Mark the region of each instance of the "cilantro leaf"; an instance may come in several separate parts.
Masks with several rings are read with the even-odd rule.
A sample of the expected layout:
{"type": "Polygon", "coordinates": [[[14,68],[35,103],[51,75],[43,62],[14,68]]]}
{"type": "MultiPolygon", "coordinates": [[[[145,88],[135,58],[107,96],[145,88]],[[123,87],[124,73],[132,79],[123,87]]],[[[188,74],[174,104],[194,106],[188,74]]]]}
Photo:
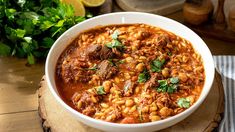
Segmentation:
{"type": "Polygon", "coordinates": [[[150,63],[150,67],[152,72],[160,72],[162,68],[163,64],[164,66],[165,60],[164,59],[160,61],[161,60],[156,59],[158,60],[155,60],[150,63]]]}
{"type": "Polygon", "coordinates": [[[113,40],[113,41],[105,45],[109,48],[123,48],[123,47],[122,43],[117,40],[113,40]]]}
{"type": "Polygon", "coordinates": [[[146,82],[150,77],[150,76],[149,72],[145,69],[143,72],[138,75],[138,80],[136,80],[140,83],[146,82]]]}
{"type": "Polygon", "coordinates": [[[94,66],[90,68],[87,69],[89,70],[97,70],[97,64],[94,64],[94,66]]]}
{"type": "Polygon", "coordinates": [[[103,86],[99,86],[97,89],[97,94],[99,95],[103,95],[107,93],[104,91],[104,87],[103,86]]]}
{"type": "Polygon", "coordinates": [[[179,78],[177,77],[172,77],[171,79],[170,77],[170,82],[174,84],[178,83],[179,82],[179,78]]]}
{"type": "Polygon", "coordinates": [[[190,106],[190,100],[189,100],[185,98],[181,98],[179,99],[178,99],[177,103],[180,108],[189,108],[190,106]]]}
{"type": "Polygon", "coordinates": [[[158,80],[159,85],[160,86],[156,88],[157,92],[161,92],[174,93],[177,89],[178,85],[176,84],[180,81],[176,80],[178,79],[176,76],[175,78],[171,78],[169,79],[171,83],[167,83],[169,82],[166,80],[158,80]]]}
{"type": "Polygon", "coordinates": [[[119,33],[116,29],[112,35],[112,39],[117,39],[119,34],[119,33]]]}
{"type": "Polygon", "coordinates": [[[116,30],[117,31],[113,31],[115,32],[111,35],[113,40],[112,41],[112,42],[106,44],[107,47],[110,48],[116,48],[120,49],[124,48],[124,45],[117,39],[119,34],[120,33],[116,30]]]}

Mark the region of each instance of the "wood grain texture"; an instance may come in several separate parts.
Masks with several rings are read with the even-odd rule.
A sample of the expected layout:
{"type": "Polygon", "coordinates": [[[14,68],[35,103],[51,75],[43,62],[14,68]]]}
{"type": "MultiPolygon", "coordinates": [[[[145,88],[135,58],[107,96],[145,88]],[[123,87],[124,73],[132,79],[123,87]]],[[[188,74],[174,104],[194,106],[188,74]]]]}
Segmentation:
{"type": "Polygon", "coordinates": [[[125,11],[132,11],[145,12],[154,13],[162,15],[166,15],[177,11],[181,9],[182,9],[182,5],[184,1],[185,0],[173,0],[169,1],[161,0],[116,0],[116,2],[119,6],[121,8],[125,11]]]}
{"type": "Polygon", "coordinates": [[[41,121],[39,120],[38,119],[38,113],[35,109],[35,111],[21,113],[17,113],[9,114],[0,115],[0,132],[14,132],[12,131],[19,132],[42,132],[41,126],[39,122],[41,121]]]}
{"type": "Polygon", "coordinates": [[[25,65],[27,61],[28,60],[9,57],[1,57],[0,60],[0,68],[1,66],[0,73],[0,115],[2,114],[16,112],[33,110],[37,110],[38,104],[37,97],[37,93],[38,85],[40,81],[40,76],[42,76],[44,69],[44,65],[43,63],[39,63],[35,65],[29,67],[25,65]]]}
{"type": "MultiPolygon", "coordinates": [[[[164,130],[162,131],[167,132],[180,131],[184,132],[193,131],[203,132],[211,131],[216,127],[217,127],[221,119],[221,115],[219,114],[223,113],[224,109],[224,96],[223,89],[221,81],[221,79],[218,73],[216,73],[215,80],[214,82],[211,90],[205,101],[203,103],[194,113],[184,120],[177,124],[171,127],[164,130]]],[[[100,130],[95,129],[83,124],[79,122],[62,108],[62,107],[55,99],[51,94],[47,86],[46,82],[43,77],[41,82],[41,86],[39,89],[39,114],[42,119],[42,122],[44,131],[61,132],[71,132],[75,130],[79,130],[81,132],[100,132],[100,130]],[[64,120],[61,122],[62,118],[64,120]],[[63,123],[63,125],[60,124],[63,123]]]]}

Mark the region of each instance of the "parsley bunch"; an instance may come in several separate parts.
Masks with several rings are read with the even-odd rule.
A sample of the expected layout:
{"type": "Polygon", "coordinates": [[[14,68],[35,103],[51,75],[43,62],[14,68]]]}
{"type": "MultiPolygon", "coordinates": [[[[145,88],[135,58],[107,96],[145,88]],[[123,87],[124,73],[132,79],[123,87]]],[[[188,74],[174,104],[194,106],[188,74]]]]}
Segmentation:
{"type": "Polygon", "coordinates": [[[10,55],[20,57],[27,57],[29,64],[34,64],[36,58],[45,58],[50,48],[56,39],[65,31],[69,28],[77,23],[87,19],[83,17],[74,16],[74,10],[72,6],[63,4],[58,0],[0,0],[0,51],[0,55],[10,55]]]}

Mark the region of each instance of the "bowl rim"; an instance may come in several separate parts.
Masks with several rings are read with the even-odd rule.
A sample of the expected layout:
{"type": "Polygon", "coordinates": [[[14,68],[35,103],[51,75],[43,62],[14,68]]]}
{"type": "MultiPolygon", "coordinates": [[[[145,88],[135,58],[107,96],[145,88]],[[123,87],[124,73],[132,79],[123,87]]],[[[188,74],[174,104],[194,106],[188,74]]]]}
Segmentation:
{"type": "MultiPolygon", "coordinates": [[[[188,113],[190,113],[187,115],[189,115],[199,107],[203,102],[207,96],[212,86],[214,78],[215,70],[212,55],[209,49],[203,40],[194,32],[190,29],[184,25],[174,20],[158,15],[149,13],[137,12],[113,12],[115,13],[110,13],[97,16],[84,21],[76,24],[63,33],[54,43],[51,48],[46,59],[45,72],[47,84],[51,92],[55,98],[57,102],[61,105],[67,110],[83,119],[88,120],[91,122],[96,122],[96,123],[118,128],[118,127],[129,128],[133,128],[146,127],[150,126],[163,124],[174,120],[188,113]],[[201,44],[203,44],[207,51],[210,55],[211,64],[214,68],[212,69],[210,75],[214,77],[209,78],[209,80],[205,80],[205,82],[208,82],[208,87],[205,92],[206,92],[204,96],[202,96],[202,91],[197,101],[189,108],[178,114],[168,118],[162,120],[151,122],[142,123],[130,124],[123,124],[108,122],[90,117],[82,114],[74,109],[64,102],[60,95],[56,93],[54,88],[53,87],[52,83],[51,83],[54,79],[51,80],[49,77],[49,72],[48,67],[50,67],[50,60],[52,56],[53,58],[53,49],[56,47],[59,40],[63,39],[65,35],[66,34],[73,30],[73,28],[74,28],[83,24],[91,21],[95,21],[97,19],[104,17],[112,17],[116,15],[142,15],[154,17],[177,24],[183,27],[189,31],[193,34],[197,36],[194,36],[201,41],[201,44]]],[[[205,84],[204,83],[203,89],[205,88],[205,84]]],[[[204,65],[205,61],[204,59],[203,64],[204,65]]],[[[108,24],[104,25],[106,24],[102,25],[105,26],[108,24]]],[[[207,77],[204,78],[207,79],[207,77]]],[[[168,29],[163,29],[166,30],[168,29]]]]}

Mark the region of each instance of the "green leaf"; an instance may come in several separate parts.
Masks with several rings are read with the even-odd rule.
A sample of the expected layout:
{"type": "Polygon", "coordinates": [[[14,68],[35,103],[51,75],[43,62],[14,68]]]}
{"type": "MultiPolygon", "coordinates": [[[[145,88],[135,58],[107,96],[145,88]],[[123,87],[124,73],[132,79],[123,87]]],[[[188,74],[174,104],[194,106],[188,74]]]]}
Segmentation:
{"type": "Polygon", "coordinates": [[[177,77],[172,77],[171,79],[170,77],[170,82],[174,84],[177,84],[179,82],[179,78],[177,77]]]}
{"type": "Polygon", "coordinates": [[[103,86],[99,86],[97,89],[97,94],[99,95],[103,95],[107,93],[104,91],[104,87],[103,86]]]}
{"type": "Polygon", "coordinates": [[[172,53],[170,52],[166,53],[170,56],[172,56],[172,53]]]}
{"type": "Polygon", "coordinates": [[[58,27],[62,27],[65,21],[66,20],[62,20],[58,21],[58,23],[54,26],[58,27]]]}
{"type": "Polygon", "coordinates": [[[23,49],[25,53],[30,53],[32,50],[29,43],[25,42],[21,42],[22,48],[23,49]]]}
{"type": "Polygon", "coordinates": [[[152,72],[160,72],[162,68],[163,64],[164,66],[165,60],[164,59],[160,61],[161,60],[156,59],[158,60],[155,60],[150,63],[150,67],[152,72]]]}
{"type": "Polygon", "coordinates": [[[30,37],[24,37],[23,39],[28,43],[32,43],[32,38],[30,37]]]}
{"type": "MultiPolygon", "coordinates": [[[[160,92],[174,93],[177,89],[178,85],[174,84],[176,83],[168,84],[168,81],[166,80],[158,80],[159,86],[158,88],[157,86],[157,91],[160,92]]],[[[173,80],[175,83],[177,81],[175,77],[173,80]]],[[[172,79],[171,77],[170,80],[172,79]]]]}
{"type": "Polygon", "coordinates": [[[0,42],[0,55],[5,56],[7,56],[11,54],[11,48],[7,45],[0,42]]]}
{"type": "Polygon", "coordinates": [[[40,28],[40,29],[45,30],[46,30],[55,25],[53,22],[49,21],[44,21],[40,28]]]}
{"type": "Polygon", "coordinates": [[[167,80],[158,80],[159,85],[162,86],[167,86],[168,82],[167,84],[167,80]]]}
{"type": "Polygon", "coordinates": [[[87,11],[86,12],[86,17],[89,18],[93,17],[93,14],[91,12],[87,11]]]}
{"type": "Polygon", "coordinates": [[[17,37],[22,38],[23,38],[26,32],[25,30],[20,29],[16,29],[15,32],[17,37]]]}
{"type": "Polygon", "coordinates": [[[146,82],[150,77],[150,76],[149,72],[145,69],[143,72],[138,75],[138,80],[136,80],[140,83],[146,82]]]}
{"type": "Polygon", "coordinates": [[[177,85],[173,84],[172,83],[169,87],[168,85],[167,92],[170,93],[174,93],[177,89],[177,85]]]}
{"type": "Polygon", "coordinates": [[[185,98],[181,98],[179,99],[178,99],[177,103],[180,108],[189,108],[190,106],[190,100],[189,100],[185,98]]]}
{"type": "Polygon", "coordinates": [[[15,12],[16,14],[16,9],[10,8],[11,9],[7,9],[6,8],[5,13],[9,20],[13,20],[14,18],[15,12]]]}
{"type": "Polygon", "coordinates": [[[116,29],[112,35],[112,39],[117,39],[119,34],[119,33],[116,29]]]}
{"type": "Polygon", "coordinates": [[[17,3],[20,7],[23,7],[26,2],[26,0],[18,0],[17,3]]]}
{"type": "Polygon", "coordinates": [[[121,44],[118,40],[114,40],[110,43],[109,43],[105,45],[109,48],[123,48],[122,42],[121,44]]]}
{"type": "Polygon", "coordinates": [[[43,37],[42,46],[41,47],[45,48],[49,48],[53,45],[54,41],[53,39],[46,37],[44,39],[43,37]]]}
{"type": "Polygon", "coordinates": [[[95,65],[90,68],[87,69],[89,70],[97,70],[97,64],[93,64],[95,65]]]}
{"type": "Polygon", "coordinates": [[[27,58],[28,62],[30,65],[35,64],[35,59],[32,53],[28,54],[27,58]]]}

